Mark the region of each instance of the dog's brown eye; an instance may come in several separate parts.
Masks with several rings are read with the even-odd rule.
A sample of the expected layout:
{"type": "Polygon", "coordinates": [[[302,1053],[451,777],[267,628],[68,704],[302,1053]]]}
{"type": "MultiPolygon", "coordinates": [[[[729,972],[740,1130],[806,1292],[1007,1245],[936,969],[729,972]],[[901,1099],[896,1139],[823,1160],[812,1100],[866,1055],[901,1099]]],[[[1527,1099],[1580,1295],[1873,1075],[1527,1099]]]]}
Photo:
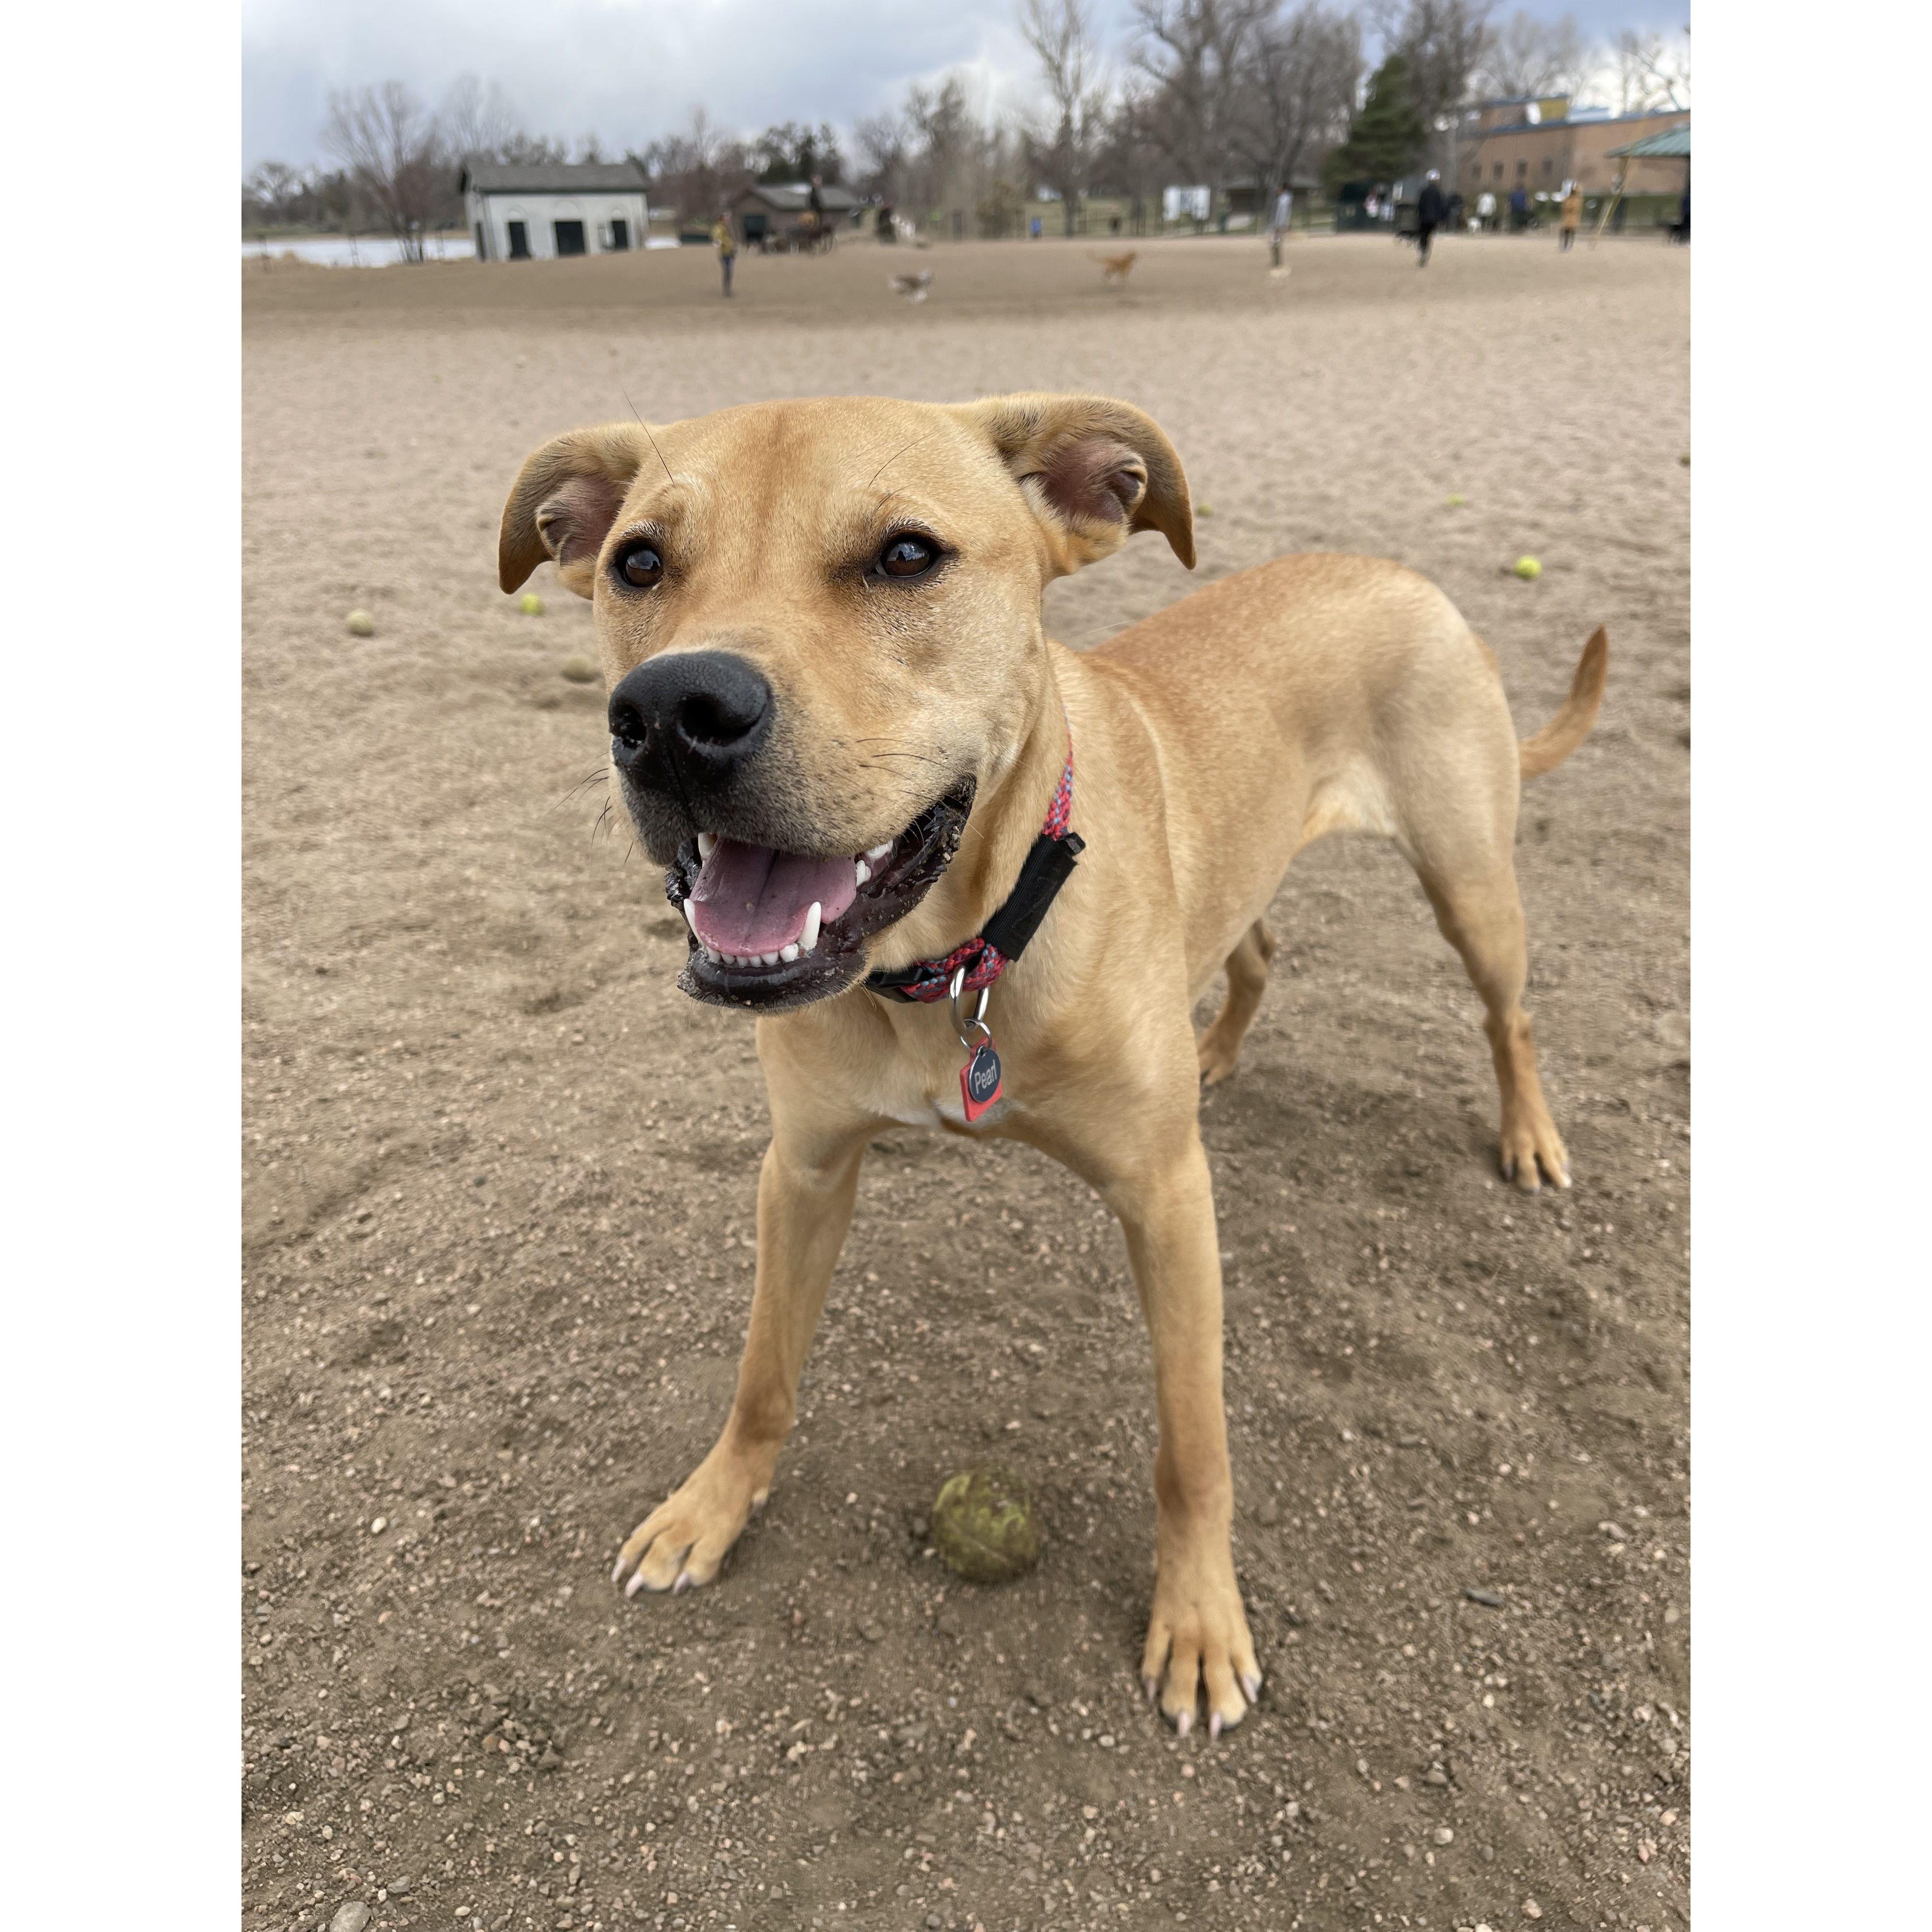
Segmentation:
{"type": "Polygon", "coordinates": [[[902,534],[890,539],[880,552],[878,567],[884,574],[902,578],[920,576],[931,569],[938,560],[938,553],[934,544],[916,536],[902,534]]]}
{"type": "Polygon", "coordinates": [[[640,542],[631,544],[620,551],[616,560],[616,572],[622,580],[633,587],[649,588],[660,582],[664,571],[662,556],[650,543],[640,542]]]}

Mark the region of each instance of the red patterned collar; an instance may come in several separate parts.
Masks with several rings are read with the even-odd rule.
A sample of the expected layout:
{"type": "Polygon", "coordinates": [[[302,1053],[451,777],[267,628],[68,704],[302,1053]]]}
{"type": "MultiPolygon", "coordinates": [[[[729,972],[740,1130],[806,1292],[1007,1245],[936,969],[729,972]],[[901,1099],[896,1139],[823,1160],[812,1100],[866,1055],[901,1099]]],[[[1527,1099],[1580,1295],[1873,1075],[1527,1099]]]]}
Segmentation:
{"type": "Polygon", "coordinates": [[[883,997],[930,1004],[953,992],[977,991],[990,986],[1022,953],[1084,848],[1084,840],[1069,829],[1075,768],[1070,728],[1067,753],[1058,788],[1041,831],[1034,841],[1012,893],[986,922],[981,932],[940,958],[916,961],[902,968],[872,972],[864,983],[883,997]],[[953,980],[964,970],[963,982],[956,989],[953,980]]]}

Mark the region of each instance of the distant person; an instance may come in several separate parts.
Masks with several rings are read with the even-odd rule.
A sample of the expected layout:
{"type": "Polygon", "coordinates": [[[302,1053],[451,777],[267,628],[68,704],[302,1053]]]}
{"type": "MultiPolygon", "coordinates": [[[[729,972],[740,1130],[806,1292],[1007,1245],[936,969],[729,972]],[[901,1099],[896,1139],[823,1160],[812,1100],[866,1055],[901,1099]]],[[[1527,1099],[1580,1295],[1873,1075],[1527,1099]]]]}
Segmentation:
{"type": "Polygon", "coordinates": [[[1293,199],[1290,190],[1284,185],[1276,198],[1268,234],[1271,266],[1280,268],[1282,248],[1290,226],[1293,199]]]}
{"type": "Polygon", "coordinates": [[[1122,218],[1118,212],[1109,217],[1109,232],[1116,236],[1120,232],[1122,226],[1122,218]]]}
{"type": "Polygon", "coordinates": [[[1486,189],[1479,196],[1477,205],[1477,219],[1479,226],[1485,232],[1492,231],[1496,224],[1497,203],[1492,193],[1486,189]]]}
{"type": "Polygon", "coordinates": [[[1031,218],[1030,225],[1030,238],[1036,240],[1041,238],[1042,230],[1042,218],[1036,215],[1031,218]]]}
{"type": "Polygon", "coordinates": [[[733,275],[737,244],[728,215],[721,214],[712,230],[712,239],[716,248],[721,266],[723,296],[728,298],[733,296],[733,275]]]}
{"type": "Polygon", "coordinates": [[[890,245],[896,244],[896,232],[892,207],[890,202],[881,202],[875,214],[875,236],[879,244],[890,245]]]}
{"type": "Polygon", "coordinates": [[[1520,183],[1511,190],[1508,201],[1510,232],[1520,232],[1527,226],[1528,212],[1528,196],[1524,188],[1520,183]]]}
{"type": "Polygon", "coordinates": [[[1417,214],[1419,267],[1427,267],[1432,236],[1444,219],[1446,210],[1444,199],[1439,185],[1439,172],[1429,170],[1418,199],[1417,214]]]}
{"type": "Polygon", "coordinates": [[[1568,185],[1559,208],[1559,251],[1568,251],[1573,245],[1582,215],[1583,197],[1580,185],[1573,182],[1568,185]]]}
{"type": "Polygon", "coordinates": [[[815,173],[810,177],[808,194],[808,247],[814,250],[830,242],[831,236],[825,221],[821,177],[815,173]]]}

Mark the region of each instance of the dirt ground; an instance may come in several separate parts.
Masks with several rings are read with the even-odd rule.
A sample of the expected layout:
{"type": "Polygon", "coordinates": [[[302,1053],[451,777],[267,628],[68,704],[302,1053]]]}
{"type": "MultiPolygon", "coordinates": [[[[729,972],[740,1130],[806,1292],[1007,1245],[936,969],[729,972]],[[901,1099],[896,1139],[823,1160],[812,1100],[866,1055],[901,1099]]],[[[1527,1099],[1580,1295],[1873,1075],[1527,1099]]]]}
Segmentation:
{"type": "MultiPolygon", "coordinates": [[[[360,1900],[377,1928],[714,1928],[1675,1927],[1688,1906],[1688,257],[1645,239],[1559,254],[1543,238],[1448,240],[1428,271],[1381,238],[1298,241],[1279,279],[1254,241],[1150,244],[1121,292],[1076,246],[998,244],[745,262],[728,308],[708,250],[503,267],[244,271],[246,825],[244,1924],[315,1928],[360,1900]],[[554,431],[638,410],[660,419],[762,398],[868,391],[945,400],[1019,387],[1108,390],[1150,410],[1179,448],[1200,508],[1201,580],[1300,548],[1389,554],[1433,576],[1498,652],[1520,730],[1552,712],[1591,628],[1610,628],[1611,683],[1594,737],[1526,796],[1520,853],[1544,1077],[1579,1176],[1573,1195],[1523,1198],[1494,1176],[1496,1097],[1475,998],[1391,848],[1334,839],[1297,862],[1271,915],[1284,945],[1240,1074],[1203,1102],[1225,1250],[1236,1556],[1268,1682],[1259,1709],[1222,1741],[1177,1740],[1136,1694],[1152,1547],[1150,1371],[1118,1235],[1084,1186],[1029,1151],[895,1132],[870,1158],[778,1486],[713,1588],[626,1602],[608,1581],[619,1541],[703,1453],[724,1416],[752,1281],[754,1184],[766,1118],[749,1025],[676,992],[684,928],[623,836],[602,836],[602,692],[560,674],[591,643],[589,610],[540,573],[540,617],[496,591],[494,532],[519,460],[554,431]],[[1037,1570],[997,1591],[951,1582],[922,1533],[941,1479],[994,1448],[1036,1486],[1048,1534],[1037,1570]],[[886,271],[932,267],[927,304],[894,300],[886,271]]],[[[1196,584],[1152,537],[1050,593],[1049,627],[1084,646],[1185,595],[1196,584]]]]}

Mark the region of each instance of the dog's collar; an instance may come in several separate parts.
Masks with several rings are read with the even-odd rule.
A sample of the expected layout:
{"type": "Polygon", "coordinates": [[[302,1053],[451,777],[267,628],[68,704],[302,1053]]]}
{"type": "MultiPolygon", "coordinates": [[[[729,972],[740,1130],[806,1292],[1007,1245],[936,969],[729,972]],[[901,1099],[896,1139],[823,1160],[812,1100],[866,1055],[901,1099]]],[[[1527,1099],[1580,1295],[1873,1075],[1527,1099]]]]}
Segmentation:
{"type": "Polygon", "coordinates": [[[871,972],[863,984],[880,996],[928,1004],[948,995],[989,988],[1028,945],[1084,848],[1083,839],[1069,829],[1073,784],[1073,756],[1070,728],[1067,752],[1059,784],[1041,831],[1032,844],[1012,892],[986,922],[982,932],[940,958],[914,961],[904,968],[871,972]]]}

